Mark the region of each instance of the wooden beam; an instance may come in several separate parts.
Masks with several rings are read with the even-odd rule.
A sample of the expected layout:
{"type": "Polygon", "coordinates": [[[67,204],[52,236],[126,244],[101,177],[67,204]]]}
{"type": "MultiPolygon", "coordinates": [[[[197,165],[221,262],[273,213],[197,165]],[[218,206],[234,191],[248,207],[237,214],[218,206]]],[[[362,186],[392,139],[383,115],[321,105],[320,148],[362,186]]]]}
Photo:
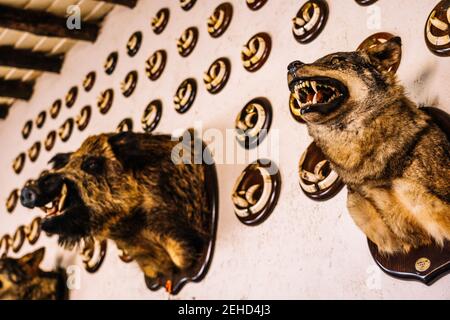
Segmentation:
{"type": "Polygon", "coordinates": [[[0,80],[0,96],[3,97],[14,98],[24,100],[29,100],[33,93],[34,82],[23,82],[19,80],[0,80]]]}
{"type": "Polygon", "coordinates": [[[0,119],[6,119],[7,115],[8,116],[10,105],[6,104],[0,104],[0,119]]]}
{"type": "Polygon", "coordinates": [[[34,52],[29,50],[15,49],[9,46],[0,46],[0,66],[5,66],[23,69],[28,69],[41,71],[58,73],[61,69],[63,61],[63,55],[48,56],[47,54],[39,52],[34,52]]]}
{"type": "Polygon", "coordinates": [[[67,27],[65,18],[56,16],[43,11],[25,10],[0,5],[0,27],[27,32],[42,36],[68,38],[94,42],[98,36],[99,26],[95,24],[86,22],[81,22],[81,29],[75,29],[71,30],[67,27]]]}
{"type": "Polygon", "coordinates": [[[96,1],[100,1],[115,4],[126,6],[130,8],[134,8],[136,6],[137,2],[137,0],[94,0],[96,1]]]}

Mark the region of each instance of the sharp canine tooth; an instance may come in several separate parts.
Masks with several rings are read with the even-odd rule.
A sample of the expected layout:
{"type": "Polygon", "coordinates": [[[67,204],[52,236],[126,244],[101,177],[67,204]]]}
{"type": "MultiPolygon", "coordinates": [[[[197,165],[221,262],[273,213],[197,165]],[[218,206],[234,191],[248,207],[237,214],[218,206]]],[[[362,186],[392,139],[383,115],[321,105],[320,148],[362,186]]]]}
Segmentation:
{"type": "Polygon", "coordinates": [[[58,204],[58,212],[61,212],[63,208],[65,201],[65,200],[67,196],[67,187],[65,183],[62,188],[61,195],[61,197],[58,204]]]}
{"type": "Polygon", "coordinates": [[[312,81],[311,84],[312,87],[315,92],[317,93],[318,89],[317,91],[317,85],[315,81],[312,81]]]}
{"type": "Polygon", "coordinates": [[[46,204],[45,207],[45,208],[50,209],[53,207],[53,202],[50,202],[46,204]]]}
{"type": "Polygon", "coordinates": [[[318,96],[317,92],[314,96],[313,101],[312,103],[315,104],[317,104],[317,94],[318,96]]]}

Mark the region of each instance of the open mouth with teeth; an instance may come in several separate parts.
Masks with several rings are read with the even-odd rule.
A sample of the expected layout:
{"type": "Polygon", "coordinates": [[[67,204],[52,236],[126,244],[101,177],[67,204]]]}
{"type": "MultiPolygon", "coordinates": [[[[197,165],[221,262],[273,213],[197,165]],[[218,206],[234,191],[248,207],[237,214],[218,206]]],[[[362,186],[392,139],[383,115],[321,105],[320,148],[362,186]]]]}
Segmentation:
{"type": "Polygon", "coordinates": [[[63,183],[60,193],[56,198],[50,201],[45,205],[43,207],[39,207],[45,212],[45,219],[50,219],[56,216],[59,216],[63,214],[65,209],[67,208],[67,204],[66,201],[68,197],[68,188],[66,183],[63,183]]]}
{"type": "Polygon", "coordinates": [[[42,230],[50,234],[57,234],[59,237],[59,242],[64,245],[70,246],[76,243],[89,234],[89,217],[87,209],[82,200],[74,183],[68,180],[64,179],[59,187],[50,195],[43,196],[37,205],[46,214],[42,221],[42,230]]]}
{"type": "Polygon", "coordinates": [[[72,248],[79,243],[84,238],[91,235],[92,230],[90,209],[84,202],[81,195],[80,190],[75,182],[61,175],[52,173],[43,174],[37,181],[29,181],[21,191],[20,200],[23,206],[30,209],[39,208],[46,214],[42,220],[41,229],[48,234],[55,234],[59,236],[58,243],[67,248],[72,248]]]}
{"type": "Polygon", "coordinates": [[[335,79],[327,77],[309,77],[307,78],[294,78],[289,84],[289,88],[293,95],[296,99],[300,107],[300,111],[302,115],[313,112],[317,112],[323,114],[328,114],[340,106],[348,97],[348,90],[341,82],[335,79]]]}
{"type": "Polygon", "coordinates": [[[74,183],[70,180],[64,179],[58,186],[56,189],[49,194],[42,197],[37,205],[45,214],[43,222],[45,225],[45,222],[57,218],[63,218],[63,216],[67,216],[73,214],[71,213],[77,214],[84,209],[83,204],[76,187],[74,183]]]}

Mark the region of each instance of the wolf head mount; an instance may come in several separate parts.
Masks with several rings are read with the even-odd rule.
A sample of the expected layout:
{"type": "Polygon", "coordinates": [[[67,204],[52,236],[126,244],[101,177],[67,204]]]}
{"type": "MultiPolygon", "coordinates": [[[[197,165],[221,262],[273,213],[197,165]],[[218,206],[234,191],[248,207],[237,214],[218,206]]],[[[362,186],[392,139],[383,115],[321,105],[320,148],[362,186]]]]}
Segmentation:
{"type": "Polygon", "coordinates": [[[355,222],[377,246],[381,253],[408,253],[411,249],[432,244],[443,245],[450,238],[450,144],[445,134],[436,121],[407,98],[402,87],[398,83],[394,67],[398,65],[401,54],[401,40],[396,36],[384,42],[355,52],[341,52],[328,55],[309,64],[294,60],[288,67],[288,84],[300,107],[302,117],[307,123],[309,133],[331,163],[333,168],[348,186],[348,208],[355,222]]]}
{"type": "Polygon", "coordinates": [[[337,124],[342,122],[342,117],[346,116],[350,122],[354,112],[360,113],[371,107],[375,108],[378,103],[384,103],[386,98],[393,100],[403,93],[395,84],[396,80],[392,67],[397,63],[401,53],[401,43],[400,38],[396,37],[384,43],[365,50],[353,52],[342,52],[331,54],[319,59],[313,63],[307,64],[300,61],[294,61],[288,67],[288,82],[289,88],[300,106],[300,111],[305,121],[313,123],[331,123],[334,119],[337,124]]]}

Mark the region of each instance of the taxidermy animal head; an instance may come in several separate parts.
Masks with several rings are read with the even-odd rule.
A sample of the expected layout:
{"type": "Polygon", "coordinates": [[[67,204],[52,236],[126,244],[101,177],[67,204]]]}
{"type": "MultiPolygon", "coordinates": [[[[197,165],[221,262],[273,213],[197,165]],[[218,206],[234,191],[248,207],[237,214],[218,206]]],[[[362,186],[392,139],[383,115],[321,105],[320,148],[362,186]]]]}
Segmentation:
{"type": "Polygon", "coordinates": [[[33,252],[28,254],[18,259],[4,257],[0,259],[0,299],[5,300],[46,300],[67,299],[67,294],[65,277],[65,273],[62,269],[55,272],[45,272],[40,269],[39,266],[43,259],[45,252],[45,248],[41,248],[33,252]]]}
{"type": "Polygon", "coordinates": [[[392,67],[399,61],[401,53],[401,40],[397,36],[384,43],[365,50],[353,52],[340,52],[328,55],[309,64],[298,61],[292,62],[288,67],[288,82],[289,88],[298,102],[302,116],[307,122],[325,124],[338,121],[342,123],[351,122],[355,115],[361,116],[372,111],[378,105],[387,103],[403,94],[403,90],[396,86],[396,77],[392,67]]]}
{"type": "Polygon", "coordinates": [[[398,84],[394,69],[399,63],[401,52],[401,38],[395,37],[383,43],[355,52],[341,52],[328,55],[310,64],[295,61],[288,66],[288,84],[300,107],[302,116],[307,121],[308,131],[338,174],[348,186],[348,208],[355,222],[382,253],[409,252],[410,249],[433,244],[443,245],[450,237],[450,144],[444,131],[448,130],[449,116],[440,116],[440,120],[421,109],[405,96],[403,87],[398,84]],[[442,127],[442,123],[447,123],[447,128],[442,127]]]}
{"type": "Polygon", "coordinates": [[[51,160],[53,169],[28,185],[21,191],[21,203],[28,208],[41,208],[45,213],[41,228],[49,233],[58,235],[60,243],[70,247],[79,243],[81,239],[91,236],[101,239],[112,239],[138,263],[147,277],[154,279],[169,279],[173,275],[191,267],[201,254],[211,231],[205,194],[203,166],[194,164],[175,164],[172,160],[172,151],[180,142],[167,135],[159,135],[125,132],[95,135],[87,138],[78,150],[72,153],[58,154],[51,160]]]}

